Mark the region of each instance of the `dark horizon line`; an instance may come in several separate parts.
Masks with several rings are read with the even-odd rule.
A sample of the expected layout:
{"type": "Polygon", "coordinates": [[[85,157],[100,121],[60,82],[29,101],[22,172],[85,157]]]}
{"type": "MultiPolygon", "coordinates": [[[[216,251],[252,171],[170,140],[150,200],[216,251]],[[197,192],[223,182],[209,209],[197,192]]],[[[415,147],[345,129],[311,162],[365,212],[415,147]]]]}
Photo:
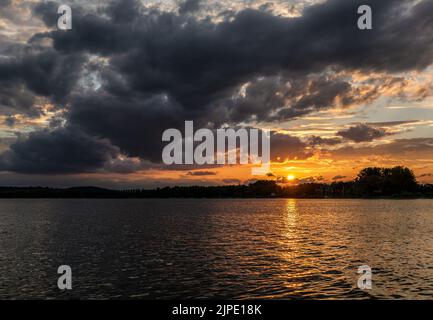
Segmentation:
{"type": "Polygon", "coordinates": [[[142,189],[136,188],[117,190],[91,186],[82,186],[61,188],[36,186],[18,187],[0,186],[0,198],[106,198],[118,199],[145,198],[223,198],[297,198],[304,199],[343,198],[353,199],[366,198],[433,198],[433,184],[418,184],[416,189],[409,191],[402,187],[398,192],[378,189],[360,189],[354,181],[347,182],[319,183],[308,183],[282,187],[276,181],[260,180],[255,183],[247,185],[201,186],[178,186],[149,189],[142,189]]]}
{"type": "Polygon", "coordinates": [[[82,187],[59,188],[43,187],[0,187],[0,198],[359,198],[396,197],[400,198],[411,197],[424,197],[433,198],[433,184],[419,184],[412,170],[402,166],[397,166],[392,168],[370,167],[362,169],[355,180],[345,182],[344,181],[328,183],[312,182],[303,184],[280,186],[283,181],[269,180],[261,180],[245,185],[203,186],[179,186],[150,189],[141,189],[137,188],[131,189],[116,190],[90,186],[82,187]]]}

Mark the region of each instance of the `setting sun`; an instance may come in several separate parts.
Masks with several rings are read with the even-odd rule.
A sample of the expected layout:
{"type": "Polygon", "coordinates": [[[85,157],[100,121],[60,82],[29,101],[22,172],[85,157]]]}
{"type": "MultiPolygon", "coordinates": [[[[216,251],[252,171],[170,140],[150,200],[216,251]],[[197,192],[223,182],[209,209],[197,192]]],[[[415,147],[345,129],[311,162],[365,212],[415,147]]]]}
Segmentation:
{"type": "Polygon", "coordinates": [[[287,180],[290,181],[291,181],[295,179],[295,176],[291,174],[290,173],[287,177],[287,180]]]}

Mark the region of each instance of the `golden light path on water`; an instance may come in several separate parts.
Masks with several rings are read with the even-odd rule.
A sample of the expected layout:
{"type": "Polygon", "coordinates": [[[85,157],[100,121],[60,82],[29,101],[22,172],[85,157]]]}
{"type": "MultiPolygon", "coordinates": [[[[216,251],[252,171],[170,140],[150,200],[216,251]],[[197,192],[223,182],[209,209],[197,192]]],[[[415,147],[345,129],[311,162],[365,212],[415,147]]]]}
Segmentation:
{"type": "Polygon", "coordinates": [[[0,204],[0,284],[0,297],[44,298],[57,297],[59,293],[51,283],[53,271],[66,260],[74,266],[74,296],[81,298],[139,297],[152,298],[230,298],[246,299],[259,298],[296,299],[305,298],[328,299],[357,298],[431,298],[433,283],[433,207],[432,200],[292,199],[172,199],[168,201],[137,199],[133,200],[109,199],[86,201],[75,199],[31,199],[19,202],[5,199],[0,204]],[[373,290],[363,291],[358,288],[358,266],[369,265],[373,273],[373,290]],[[31,274],[20,269],[29,265],[33,266],[31,274]]]}

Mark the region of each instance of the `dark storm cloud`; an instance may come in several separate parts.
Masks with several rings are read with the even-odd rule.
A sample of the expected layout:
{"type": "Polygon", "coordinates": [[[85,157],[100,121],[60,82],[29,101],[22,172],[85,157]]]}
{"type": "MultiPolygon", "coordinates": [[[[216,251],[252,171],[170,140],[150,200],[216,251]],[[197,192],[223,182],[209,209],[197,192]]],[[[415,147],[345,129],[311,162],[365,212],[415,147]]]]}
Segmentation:
{"type": "Polygon", "coordinates": [[[35,99],[34,95],[22,85],[15,83],[0,82],[0,113],[8,115],[18,113],[25,113],[23,114],[38,116],[39,112],[33,108],[35,99]]]}
{"type": "Polygon", "coordinates": [[[57,22],[59,18],[59,14],[57,12],[59,5],[59,4],[53,1],[45,1],[43,2],[37,3],[33,9],[33,13],[37,16],[41,18],[45,24],[49,27],[53,27],[57,25],[57,22]]]}
{"type": "Polygon", "coordinates": [[[182,14],[183,14],[196,11],[200,8],[200,4],[201,0],[183,0],[179,6],[179,13],[182,14]]]}
{"type": "MultiPolygon", "coordinates": [[[[256,10],[244,10],[221,22],[215,23],[208,19],[197,19],[193,15],[144,9],[138,0],[114,1],[101,12],[91,13],[84,7],[73,7],[73,29],[68,31],[52,31],[35,35],[28,44],[32,49],[45,38],[53,39],[53,48],[27,52],[9,61],[0,60],[0,83],[23,86],[33,94],[51,98],[55,102],[68,105],[65,116],[69,130],[92,141],[95,137],[106,138],[125,155],[157,162],[161,160],[161,133],[167,128],[182,128],[185,120],[194,120],[194,126],[216,128],[224,123],[236,125],[242,122],[283,121],[335,106],[337,102],[343,107],[366,100],[346,78],[327,75],[330,71],[397,72],[423,69],[432,63],[433,51],[433,21],[431,17],[433,1],[423,1],[408,9],[415,1],[384,0],[366,1],[332,0],[306,8],[301,17],[287,18],[256,10]],[[93,54],[107,59],[98,70],[102,87],[96,92],[76,92],[76,84],[85,65],[85,54],[93,54]],[[373,7],[374,20],[373,31],[362,31],[357,28],[357,7],[362,4],[369,4],[373,7]],[[238,94],[244,83],[250,83],[243,96],[238,94]]],[[[59,130],[37,132],[27,140],[21,140],[12,146],[8,159],[14,159],[16,165],[9,164],[9,169],[19,171],[29,166],[34,173],[39,165],[42,172],[77,171],[98,168],[90,163],[101,165],[113,146],[101,144],[109,149],[97,155],[88,163],[77,161],[77,167],[64,158],[65,168],[58,160],[51,163],[36,161],[30,166],[26,160],[25,151],[28,147],[36,155],[41,155],[54,160],[58,158],[57,149],[44,148],[59,137],[59,130]]],[[[272,143],[273,156],[306,158],[311,155],[307,144],[297,138],[277,136],[272,143]]],[[[58,16],[56,4],[48,2],[37,5],[33,10],[50,27],[55,27],[58,16]]],[[[348,139],[375,139],[381,134],[377,128],[355,128],[341,133],[348,139]]],[[[17,99],[2,100],[14,108],[17,99]]],[[[18,103],[28,109],[31,103],[27,100],[18,103]]],[[[193,5],[194,1],[187,1],[186,7],[193,5]]],[[[82,153],[87,151],[84,145],[82,153]]]]}
{"type": "Polygon", "coordinates": [[[79,77],[81,71],[80,67],[84,61],[84,57],[80,54],[62,54],[52,49],[40,47],[37,45],[30,44],[25,46],[14,48],[9,54],[14,55],[7,58],[0,58],[0,105],[2,108],[11,109],[17,113],[25,113],[31,115],[37,114],[37,110],[33,109],[35,96],[42,96],[50,98],[56,103],[66,103],[68,96],[79,77]]]}
{"type": "Polygon", "coordinates": [[[351,140],[355,142],[369,142],[379,138],[385,137],[390,134],[384,129],[380,128],[372,127],[365,124],[358,124],[347,129],[336,132],[338,133],[336,134],[346,139],[351,140]]]}
{"type": "Polygon", "coordinates": [[[337,145],[343,142],[342,139],[338,138],[323,138],[319,136],[312,136],[308,138],[308,143],[313,146],[327,145],[330,146],[337,145]]]}
{"type": "Polygon", "coordinates": [[[16,66],[20,78],[24,80],[28,88],[39,95],[46,96],[51,96],[57,102],[64,101],[78,78],[80,69],[83,59],[81,55],[69,54],[71,55],[62,55],[55,51],[50,50],[39,53],[24,56],[22,60],[18,61],[16,66]]]}
{"type": "Polygon", "coordinates": [[[414,138],[412,139],[397,139],[389,143],[374,146],[356,147],[348,146],[350,147],[345,147],[335,150],[329,152],[335,156],[340,156],[344,158],[351,157],[368,157],[372,155],[389,156],[398,159],[433,159],[433,138],[414,138]]]}
{"type": "MultiPolygon", "coordinates": [[[[431,3],[424,1],[413,8],[410,12],[406,12],[407,1],[382,0],[369,2],[373,8],[376,23],[374,31],[366,32],[357,29],[357,8],[361,1],[350,1],[332,0],[323,4],[315,5],[306,9],[302,17],[296,18],[277,17],[265,12],[250,10],[241,11],[233,19],[217,24],[171,13],[147,12],[137,16],[137,10],[133,10],[138,4],[132,0],[121,4],[125,12],[131,12],[129,19],[125,17],[118,21],[113,10],[107,9],[109,17],[80,13],[74,14],[75,27],[69,32],[53,32],[46,35],[53,38],[55,48],[63,52],[86,51],[110,56],[114,54],[111,67],[125,77],[131,90],[149,93],[167,92],[182,105],[190,110],[210,108],[211,103],[227,97],[235,87],[258,76],[279,74],[283,69],[287,72],[298,72],[297,77],[312,71],[319,72],[328,67],[384,71],[400,71],[424,68],[432,62],[433,25],[427,13],[431,3]],[[411,30],[423,27],[422,36],[415,36],[411,30]],[[405,54],[410,47],[412,54],[405,54]]],[[[314,97],[308,96],[295,107],[281,110],[278,115],[284,119],[302,114],[323,106],[314,97]]],[[[351,89],[343,80],[335,84],[329,84],[321,90],[329,93],[327,107],[331,106],[333,96],[332,92],[351,89]]]]}
{"type": "Polygon", "coordinates": [[[140,17],[142,7],[140,2],[136,0],[124,0],[122,1],[114,1],[108,6],[107,13],[112,19],[113,23],[128,23],[140,17]]]}
{"type": "Polygon", "coordinates": [[[9,150],[0,155],[0,169],[3,171],[12,171],[22,173],[44,173],[48,174],[59,173],[78,173],[82,172],[93,171],[103,166],[105,162],[118,155],[118,149],[112,146],[105,140],[97,139],[84,134],[80,131],[63,128],[52,131],[47,130],[30,133],[29,138],[19,138],[17,142],[12,145],[9,150]]]}
{"type": "MultiPolygon", "coordinates": [[[[356,29],[357,9],[362,1],[350,1],[332,0],[323,4],[315,5],[306,9],[302,17],[296,18],[277,17],[265,12],[250,10],[241,11],[231,20],[217,24],[171,13],[147,12],[137,16],[139,4],[135,1],[117,2],[107,9],[108,17],[82,13],[74,13],[74,28],[68,32],[55,32],[45,35],[53,38],[55,48],[64,52],[85,51],[107,55],[123,52],[112,60],[112,68],[125,76],[131,89],[149,93],[167,92],[188,109],[205,108],[213,101],[223,98],[236,86],[259,75],[276,75],[282,70],[302,72],[319,71],[331,65],[356,69],[400,71],[428,66],[432,60],[432,24],[427,13],[430,5],[426,0],[407,13],[403,9],[409,2],[388,0],[370,1],[377,21],[374,32],[364,32],[356,29]],[[416,37],[410,30],[423,27],[423,37],[416,37]],[[404,54],[410,46],[413,50],[411,55],[404,54]],[[123,12],[122,19],[115,18],[118,12],[123,12]]],[[[297,115],[303,107],[312,109],[316,107],[314,99],[307,97],[295,110],[281,111],[281,117],[297,115]]],[[[337,90],[338,85],[334,88],[324,88],[324,92],[337,90]]]]}
{"type": "Polygon", "coordinates": [[[164,95],[119,97],[97,93],[93,95],[80,96],[73,99],[71,110],[67,116],[69,123],[78,129],[86,132],[91,135],[106,137],[124,153],[130,156],[144,158],[157,162],[161,162],[161,150],[165,144],[161,140],[163,130],[171,128],[183,128],[186,117],[183,109],[164,95]]]}
{"type": "Polygon", "coordinates": [[[269,13],[247,9],[239,12],[234,19],[214,25],[207,20],[198,21],[189,17],[178,16],[174,13],[146,12],[142,15],[136,16],[140,6],[137,1],[115,2],[107,11],[111,18],[96,15],[74,14],[77,26],[70,32],[55,32],[51,35],[55,41],[56,48],[63,50],[81,50],[115,52],[121,46],[124,51],[133,48],[139,49],[133,56],[147,66],[151,61],[156,70],[165,71],[174,76],[182,76],[189,80],[208,79],[213,74],[217,77],[228,73],[235,75],[237,79],[243,74],[270,71],[283,67],[304,72],[313,68],[321,68],[334,64],[352,68],[360,68],[401,71],[409,69],[425,67],[431,63],[432,53],[432,32],[433,24],[429,16],[433,5],[432,1],[424,1],[409,9],[415,1],[390,0],[356,1],[331,0],[324,3],[307,7],[300,18],[277,17],[269,13]],[[375,22],[374,31],[368,32],[358,30],[356,23],[358,17],[357,8],[362,4],[370,4],[373,10],[375,22]],[[212,74],[197,74],[198,70],[213,71],[212,74]],[[122,11],[123,18],[119,21],[115,15],[122,11]],[[413,50],[411,55],[405,54],[410,46],[413,50]],[[193,71],[189,77],[184,71],[193,71]]]}
{"type": "Polygon", "coordinates": [[[310,157],[314,154],[312,150],[305,150],[308,145],[297,137],[289,136],[291,135],[276,133],[271,134],[271,160],[274,161],[282,162],[289,158],[289,160],[296,159],[306,159],[310,157]]]}
{"type": "MultiPolygon", "coordinates": [[[[242,95],[233,98],[223,99],[212,105],[213,109],[212,118],[215,123],[235,123],[245,121],[278,121],[289,120],[309,113],[315,111],[326,109],[335,105],[337,100],[341,102],[341,107],[346,107],[355,102],[361,102],[365,99],[355,93],[350,83],[344,80],[328,75],[311,75],[307,77],[300,76],[296,77],[289,76],[261,77],[254,79],[247,84],[242,95]]],[[[237,94],[240,92],[233,92],[232,96],[237,94]]]]}
{"type": "Polygon", "coordinates": [[[420,122],[420,120],[406,120],[402,121],[396,121],[378,122],[371,122],[365,123],[370,126],[386,127],[390,127],[403,125],[408,124],[412,124],[420,122]]]}

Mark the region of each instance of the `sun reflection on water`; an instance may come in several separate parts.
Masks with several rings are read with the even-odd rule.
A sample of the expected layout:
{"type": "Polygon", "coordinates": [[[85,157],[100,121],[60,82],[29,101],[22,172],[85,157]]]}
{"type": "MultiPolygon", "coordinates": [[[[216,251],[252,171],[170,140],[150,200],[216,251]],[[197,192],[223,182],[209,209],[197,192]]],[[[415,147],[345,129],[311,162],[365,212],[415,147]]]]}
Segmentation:
{"type": "Polygon", "coordinates": [[[286,202],[286,207],[285,214],[286,216],[284,220],[286,223],[285,229],[286,231],[286,236],[289,237],[292,235],[295,230],[298,218],[300,217],[298,217],[297,200],[295,199],[287,199],[286,202]]]}

